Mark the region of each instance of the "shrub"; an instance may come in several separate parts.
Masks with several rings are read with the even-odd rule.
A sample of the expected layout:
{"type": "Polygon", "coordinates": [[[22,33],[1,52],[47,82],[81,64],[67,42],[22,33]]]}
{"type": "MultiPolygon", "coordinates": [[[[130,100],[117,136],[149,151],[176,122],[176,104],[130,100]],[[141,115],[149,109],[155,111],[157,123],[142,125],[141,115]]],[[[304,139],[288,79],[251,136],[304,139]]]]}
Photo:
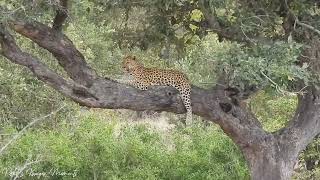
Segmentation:
{"type": "Polygon", "coordinates": [[[29,132],[7,150],[5,155],[0,158],[0,175],[4,177],[10,177],[9,172],[18,172],[15,168],[20,167],[28,161],[38,159],[40,162],[30,165],[21,173],[24,179],[33,179],[30,173],[42,172],[48,175],[41,179],[72,179],[72,175],[75,173],[77,179],[90,179],[94,178],[103,179],[211,179],[248,179],[248,173],[245,163],[236,146],[232,143],[230,139],[214,126],[203,127],[199,123],[189,128],[176,128],[163,134],[147,125],[144,124],[136,125],[123,122],[116,122],[117,118],[113,116],[109,122],[93,116],[87,116],[80,119],[78,125],[71,127],[67,123],[58,128],[53,130],[38,130],[29,132]],[[67,175],[60,175],[64,172],[71,173],[67,175]],[[53,172],[58,172],[61,174],[49,174],[53,172]]]}

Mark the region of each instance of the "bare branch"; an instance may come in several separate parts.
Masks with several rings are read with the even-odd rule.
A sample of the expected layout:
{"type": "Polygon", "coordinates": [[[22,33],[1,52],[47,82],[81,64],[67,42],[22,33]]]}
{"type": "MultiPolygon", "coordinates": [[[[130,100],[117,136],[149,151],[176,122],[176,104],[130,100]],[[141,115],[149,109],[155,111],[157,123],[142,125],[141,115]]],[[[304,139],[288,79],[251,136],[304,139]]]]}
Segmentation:
{"type": "Polygon", "coordinates": [[[92,82],[96,77],[95,71],[89,67],[84,59],[83,55],[76,49],[71,40],[67,37],[61,33],[59,33],[47,26],[41,23],[35,21],[26,23],[22,21],[11,21],[10,24],[12,29],[24,36],[30,39],[53,54],[57,59],[59,63],[65,70],[70,77],[72,79],[76,82],[87,87],[91,86],[92,82]]]}
{"type": "Polygon", "coordinates": [[[14,63],[25,66],[31,70],[35,76],[44,82],[52,87],[59,92],[71,98],[75,101],[81,104],[89,106],[99,106],[99,101],[98,103],[97,98],[87,91],[87,90],[84,86],[71,82],[67,81],[61,76],[55,72],[51,70],[45,65],[39,61],[36,57],[24,52],[16,45],[14,40],[12,36],[7,32],[3,26],[0,26],[0,43],[2,48],[0,53],[14,63]]]}
{"type": "Polygon", "coordinates": [[[301,95],[305,94],[307,92],[303,91],[309,86],[306,86],[302,87],[299,91],[293,92],[287,91],[283,89],[275,82],[262,71],[260,71],[261,74],[275,86],[276,90],[280,93],[284,95],[292,96],[301,95]]]}

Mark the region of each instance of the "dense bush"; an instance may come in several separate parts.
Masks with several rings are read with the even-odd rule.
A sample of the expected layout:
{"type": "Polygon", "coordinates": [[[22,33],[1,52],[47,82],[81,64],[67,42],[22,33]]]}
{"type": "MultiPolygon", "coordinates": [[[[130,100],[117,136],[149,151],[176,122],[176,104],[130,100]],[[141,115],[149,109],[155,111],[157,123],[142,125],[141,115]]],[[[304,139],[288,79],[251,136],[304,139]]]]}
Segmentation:
{"type": "Polygon", "coordinates": [[[0,158],[0,171],[2,177],[8,177],[18,172],[17,167],[21,167],[27,162],[39,160],[39,162],[28,166],[21,174],[27,179],[33,179],[32,175],[36,175],[36,173],[45,172],[49,176],[44,179],[53,179],[57,178],[68,179],[75,173],[77,179],[92,179],[95,177],[99,179],[104,179],[108,178],[113,179],[248,179],[248,173],[245,163],[238,150],[229,138],[222,133],[214,126],[203,127],[199,123],[189,128],[176,128],[169,130],[164,134],[147,125],[136,125],[123,122],[115,122],[119,119],[115,116],[111,117],[110,121],[102,120],[92,115],[79,118],[79,124],[71,126],[63,122],[57,130],[35,130],[27,133],[0,158]],[[55,170],[72,174],[65,175],[49,174],[55,170]]]}

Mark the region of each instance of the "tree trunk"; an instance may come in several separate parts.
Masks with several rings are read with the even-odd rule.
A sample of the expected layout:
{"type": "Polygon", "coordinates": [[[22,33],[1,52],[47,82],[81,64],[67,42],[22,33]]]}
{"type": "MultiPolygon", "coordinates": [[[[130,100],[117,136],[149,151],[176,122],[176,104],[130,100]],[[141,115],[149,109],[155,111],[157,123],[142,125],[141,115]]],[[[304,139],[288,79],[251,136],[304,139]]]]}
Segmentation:
{"type": "Polygon", "coordinates": [[[258,145],[258,147],[246,147],[242,149],[245,158],[247,162],[251,177],[252,180],[289,180],[292,175],[294,168],[296,162],[298,157],[298,153],[296,152],[288,146],[282,146],[275,140],[266,141],[258,145]]]}

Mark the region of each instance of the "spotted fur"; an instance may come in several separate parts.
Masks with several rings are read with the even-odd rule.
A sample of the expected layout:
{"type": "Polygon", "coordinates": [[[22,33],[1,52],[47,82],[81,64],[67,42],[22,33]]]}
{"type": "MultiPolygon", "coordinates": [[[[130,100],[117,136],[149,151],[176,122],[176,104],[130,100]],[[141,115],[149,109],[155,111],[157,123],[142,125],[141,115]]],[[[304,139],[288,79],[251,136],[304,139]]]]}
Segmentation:
{"type": "Polygon", "coordinates": [[[179,91],[185,107],[187,111],[186,124],[190,124],[192,120],[192,110],[190,98],[191,90],[191,86],[188,79],[185,74],[175,70],[168,70],[152,68],[148,68],[144,67],[141,63],[137,61],[135,57],[129,56],[126,56],[123,61],[122,66],[125,72],[129,74],[133,79],[128,83],[142,90],[147,90],[148,86],[158,85],[167,86],[171,86],[175,88],[179,91]]]}

